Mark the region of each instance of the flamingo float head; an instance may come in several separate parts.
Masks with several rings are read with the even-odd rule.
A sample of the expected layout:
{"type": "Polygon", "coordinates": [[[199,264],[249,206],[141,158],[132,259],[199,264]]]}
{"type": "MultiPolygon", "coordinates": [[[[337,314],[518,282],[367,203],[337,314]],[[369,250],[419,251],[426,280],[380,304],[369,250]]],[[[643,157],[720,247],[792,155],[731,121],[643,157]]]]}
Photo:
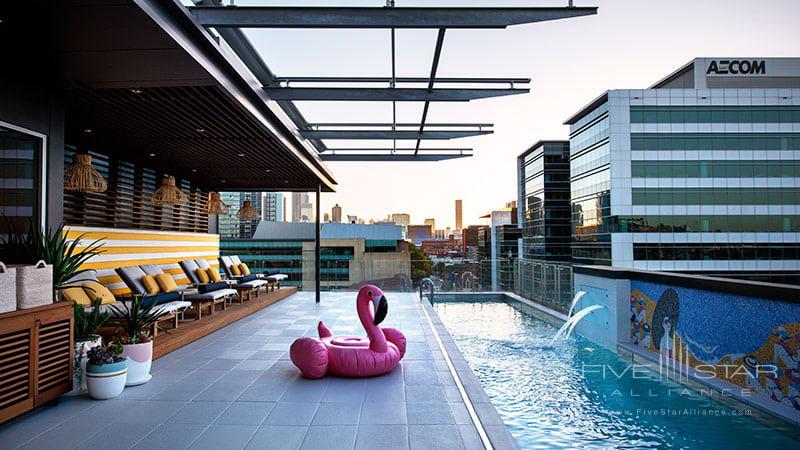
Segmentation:
{"type": "Polygon", "coordinates": [[[379,288],[373,285],[364,285],[359,291],[357,298],[357,308],[360,316],[367,315],[369,320],[376,326],[384,320],[388,312],[388,303],[384,294],[379,288]],[[370,303],[372,303],[373,309],[369,308],[370,303]]]}

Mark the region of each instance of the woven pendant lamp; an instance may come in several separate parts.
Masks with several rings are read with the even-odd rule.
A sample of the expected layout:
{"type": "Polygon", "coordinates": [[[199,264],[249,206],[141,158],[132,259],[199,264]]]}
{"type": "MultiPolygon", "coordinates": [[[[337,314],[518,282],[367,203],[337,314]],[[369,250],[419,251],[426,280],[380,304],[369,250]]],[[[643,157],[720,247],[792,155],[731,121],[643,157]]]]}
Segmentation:
{"type": "Polygon", "coordinates": [[[186,200],[186,195],[178,188],[176,186],[175,178],[171,176],[162,178],[161,186],[153,193],[152,202],[157,205],[178,205],[183,204],[186,200]]]}
{"type": "Polygon", "coordinates": [[[65,179],[64,190],[89,193],[104,192],[107,190],[107,184],[103,177],[93,167],[91,163],[92,159],[89,154],[75,154],[73,164],[65,170],[65,179]]]}
{"type": "Polygon", "coordinates": [[[209,192],[208,199],[205,211],[208,215],[216,215],[225,214],[229,211],[229,206],[222,201],[219,192],[209,192]]]}
{"type": "Polygon", "coordinates": [[[245,200],[241,209],[236,213],[237,217],[241,220],[254,220],[259,218],[258,214],[256,210],[252,206],[250,200],[245,200]]]}

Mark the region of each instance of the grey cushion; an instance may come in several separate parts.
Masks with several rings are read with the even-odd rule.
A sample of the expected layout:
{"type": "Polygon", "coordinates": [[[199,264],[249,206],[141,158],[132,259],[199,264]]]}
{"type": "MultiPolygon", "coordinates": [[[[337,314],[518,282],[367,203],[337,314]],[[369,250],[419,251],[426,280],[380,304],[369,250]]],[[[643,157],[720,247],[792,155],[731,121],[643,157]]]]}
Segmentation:
{"type": "MultiPolygon", "coordinates": [[[[157,305],[155,308],[159,310],[162,316],[163,315],[175,312],[179,312],[192,306],[191,302],[183,301],[173,301],[157,305]]],[[[101,305],[101,311],[108,311],[111,315],[111,317],[120,317],[115,308],[111,308],[112,305],[106,304],[108,305],[101,305]]],[[[121,309],[124,315],[125,309],[121,305],[117,305],[117,309],[121,309]]],[[[87,312],[91,311],[91,308],[85,308],[87,312]]],[[[129,305],[131,302],[125,302],[129,305]]]]}
{"type": "Polygon", "coordinates": [[[215,300],[227,296],[235,295],[236,291],[232,289],[219,289],[219,290],[203,293],[202,294],[196,291],[190,294],[188,292],[183,296],[187,300],[201,301],[206,300],[215,300]]]}
{"type": "Polygon", "coordinates": [[[77,282],[81,283],[90,281],[94,281],[99,282],[97,275],[97,270],[91,269],[75,275],[66,280],[65,284],[75,283],[77,282]]]}
{"type": "Polygon", "coordinates": [[[120,276],[122,280],[134,295],[145,295],[146,290],[141,281],[141,279],[146,273],[138,266],[128,266],[126,267],[122,267],[115,269],[116,273],[120,276]]]}
{"type": "Polygon", "coordinates": [[[234,286],[241,287],[249,287],[253,289],[263,286],[269,283],[266,282],[268,281],[260,280],[253,280],[248,282],[240,283],[236,283],[236,285],[234,286]]]}
{"type": "Polygon", "coordinates": [[[195,270],[199,268],[195,261],[189,260],[179,262],[180,266],[191,283],[195,284],[199,284],[200,282],[195,271],[195,270]]]}
{"type": "Polygon", "coordinates": [[[275,282],[279,282],[284,280],[288,278],[288,275],[282,274],[277,274],[273,275],[270,275],[265,277],[268,281],[275,282]]]}
{"type": "Polygon", "coordinates": [[[229,256],[232,263],[233,264],[237,265],[241,264],[241,262],[240,258],[236,255],[229,256]]]}
{"type": "Polygon", "coordinates": [[[204,269],[207,269],[211,267],[207,260],[203,259],[196,259],[194,261],[197,266],[204,269]]]}
{"type": "Polygon", "coordinates": [[[146,265],[142,265],[138,266],[146,273],[144,274],[152,275],[156,275],[165,273],[159,266],[152,264],[144,264],[146,265]]]}
{"type": "Polygon", "coordinates": [[[219,258],[220,262],[225,274],[228,278],[232,278],[234,276],[233,275],[230,270],[230,267],[232,263],[231,258],[227,256],[223,256],[219,258]]]}

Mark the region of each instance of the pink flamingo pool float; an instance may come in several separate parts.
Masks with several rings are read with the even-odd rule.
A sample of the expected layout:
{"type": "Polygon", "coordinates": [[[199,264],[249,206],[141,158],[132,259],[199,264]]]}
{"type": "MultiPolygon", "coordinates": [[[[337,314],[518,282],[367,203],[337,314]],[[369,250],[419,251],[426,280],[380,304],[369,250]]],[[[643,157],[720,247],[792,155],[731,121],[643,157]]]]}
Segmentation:
{"type": "Polygon", "coordinates": [[[358,291],[356,303],[359,319],[368,336],[334,336],[321,320],[318,325],[319,340],[311,337],[303,337],[295,340],[290,349],[290,358],[306,378],[315,379],[321,378],[328,372],[336,375],[348,377],[369,377],[387,373],[395,368],[405,353],[406,339],[402,332],[394,328],[382,328],[378,326],[385,318],[388,310],[388,303],[382,291],[373,285],[366,285],[358,291]]]}

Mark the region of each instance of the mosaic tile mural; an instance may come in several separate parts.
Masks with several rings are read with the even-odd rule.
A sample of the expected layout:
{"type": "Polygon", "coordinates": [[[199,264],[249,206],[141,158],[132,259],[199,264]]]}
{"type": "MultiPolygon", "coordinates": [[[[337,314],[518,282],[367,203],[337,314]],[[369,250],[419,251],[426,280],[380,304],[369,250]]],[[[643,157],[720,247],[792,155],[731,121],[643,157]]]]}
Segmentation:
{"type": "Polygon", "coordinates": [[[658,354],[665,360],[679,360],[709,373],[715,372],[717,377],[749,391],[753,395],[767,398],[800,415],[800,303],[776,301],[631,280],[630,317],[630,339],[633,344],[658,354]]]}

